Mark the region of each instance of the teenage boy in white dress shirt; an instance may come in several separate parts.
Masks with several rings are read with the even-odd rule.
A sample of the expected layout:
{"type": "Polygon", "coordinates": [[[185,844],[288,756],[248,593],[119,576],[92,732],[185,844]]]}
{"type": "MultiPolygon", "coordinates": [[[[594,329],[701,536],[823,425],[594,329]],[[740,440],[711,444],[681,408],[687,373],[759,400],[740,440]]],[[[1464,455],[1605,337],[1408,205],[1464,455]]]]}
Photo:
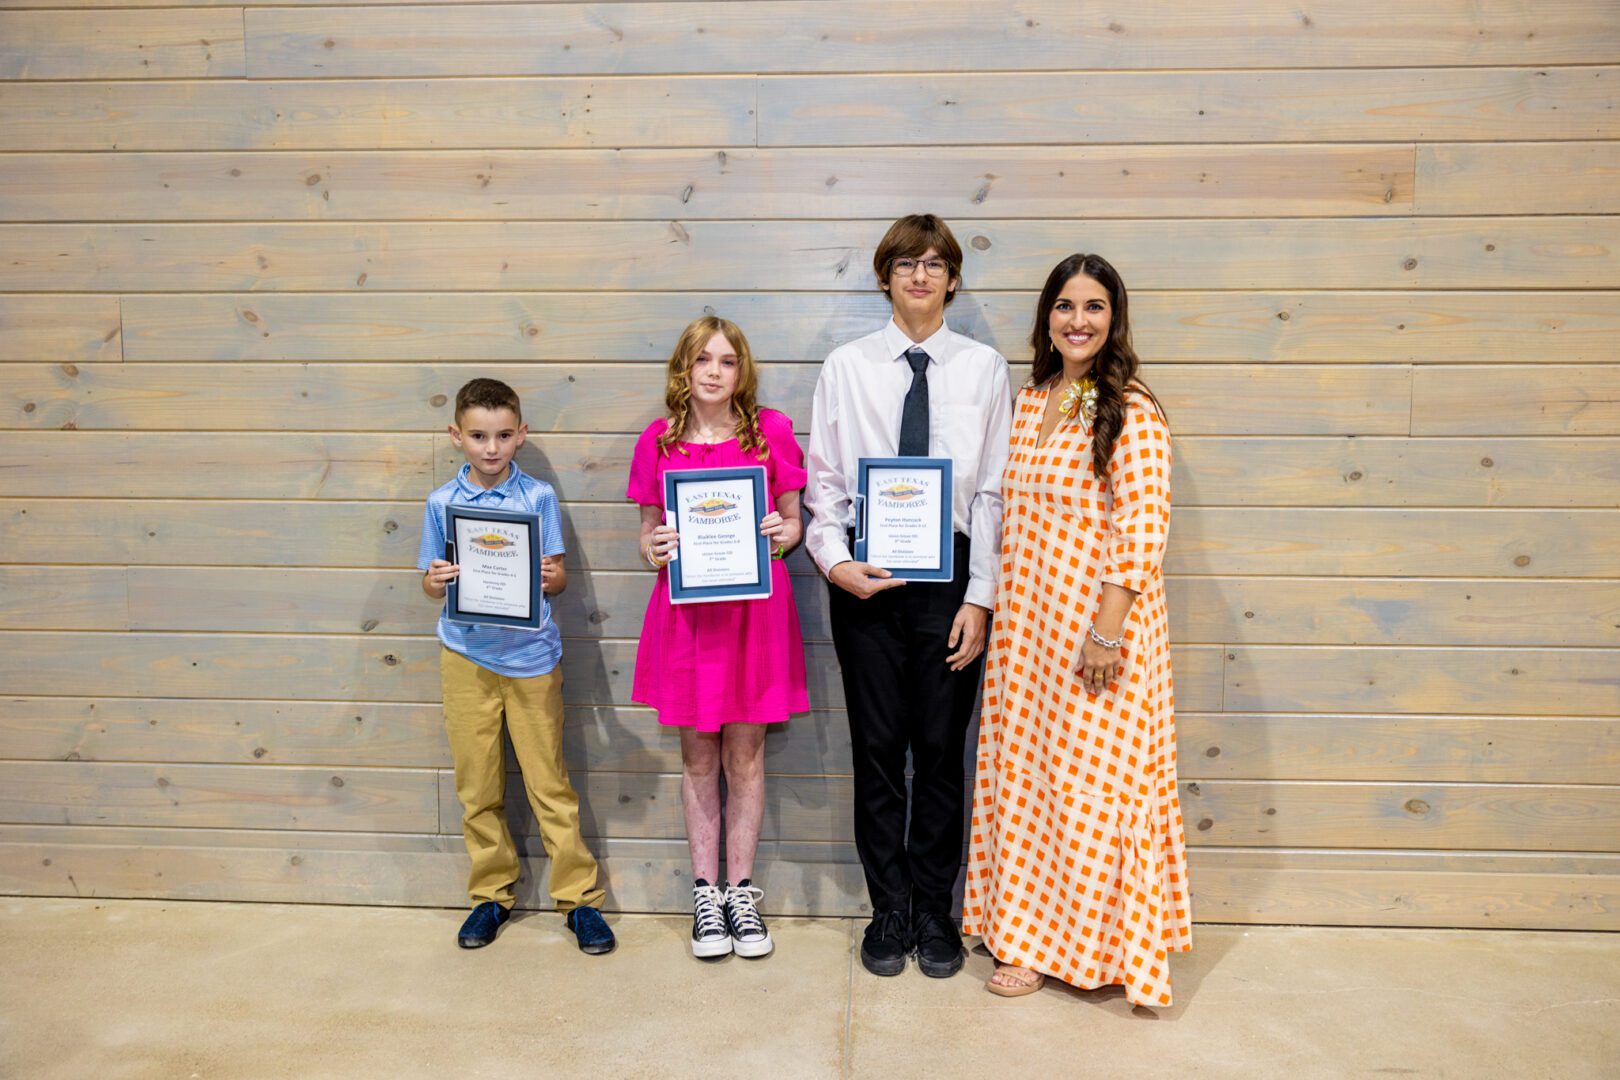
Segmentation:
{"type": "Polygon", "coordinates": [[[815,390],[805,504],[814,516],[805,536],[809,552],[828,578],[832,632],[841,668],[854,750],[855,837],[874,911],[861,948],[862,964],[876,975],[899,975],[913,950],[925,975],[947,978],[963,966],[961,936],[951,912],[963,845],[965,739],[978,689],[988,622],[998,582],[1002,503],[1000,483],[1008,452],[1012,400],[1006,361],[995,350],[949,330],[942,315],[961,283],[962,250],[945,223],[933,215],[911,215],[894,222],[874,253],[874,272],[894,315],[884,329],[834,349],[825,362],[815,390]],[[950,457],[953,461],[954,580],[947,582],[902,581],[852,555],[858,458],[902,455],[950,457]],[[908,749],[913,762],[909,833],[905,769],[908,749]]]}

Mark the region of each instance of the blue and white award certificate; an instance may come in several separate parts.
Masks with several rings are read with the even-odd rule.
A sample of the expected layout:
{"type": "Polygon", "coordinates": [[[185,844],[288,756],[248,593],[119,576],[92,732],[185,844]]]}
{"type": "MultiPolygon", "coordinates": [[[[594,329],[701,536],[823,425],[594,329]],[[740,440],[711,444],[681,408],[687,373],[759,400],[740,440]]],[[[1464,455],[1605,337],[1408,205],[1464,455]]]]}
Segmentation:
{"type": "Polygon", "coordinates": [[[856,538],[855,558],[888,570],[896,577],[911,580],[951,580],[953,574],[952,497],[952,458],[899,457],[858,459],[858,472],[861,527],[856,538]]]}
{"type": "Polygon", "coordinates": [[[539,629],[546,606],[540,594],[540,525],[538,515],[471,508],[452,504],[446,511],[447,559],[460,565],[459,575],[448,586],[447,618],[455,622],[498,625],[539,629]]]}
{"type": "Polygon", "coordinates": [[[758,532],[765,504],[765,470],[761,466],[735,468],[674,470],[664,473],[666,522],[679,533],[678,548],[668,570],[670,601],[675,604],[769,597],[771,590],[769,542],[758,532]]]}

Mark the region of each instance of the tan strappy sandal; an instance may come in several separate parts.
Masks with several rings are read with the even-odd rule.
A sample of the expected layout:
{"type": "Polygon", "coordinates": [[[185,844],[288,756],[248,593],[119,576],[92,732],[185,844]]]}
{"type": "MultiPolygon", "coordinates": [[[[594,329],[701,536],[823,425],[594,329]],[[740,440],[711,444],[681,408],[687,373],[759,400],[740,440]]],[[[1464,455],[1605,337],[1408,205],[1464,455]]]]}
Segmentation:
{"type": "Polygon", "coordinates": [[[1024,996],[1035,993],[1042,989],[1046,976],[1015,965],[998,965],[995,973],[985,984],[988,991],[996,995],[1009,998],[1024,996]],[[1034,978],[1026,982],[1020,977],[1017,984],[1011,986],[999,984],[994,981],[995,975],[1010,969],[1028,973],[1034,978]]]}

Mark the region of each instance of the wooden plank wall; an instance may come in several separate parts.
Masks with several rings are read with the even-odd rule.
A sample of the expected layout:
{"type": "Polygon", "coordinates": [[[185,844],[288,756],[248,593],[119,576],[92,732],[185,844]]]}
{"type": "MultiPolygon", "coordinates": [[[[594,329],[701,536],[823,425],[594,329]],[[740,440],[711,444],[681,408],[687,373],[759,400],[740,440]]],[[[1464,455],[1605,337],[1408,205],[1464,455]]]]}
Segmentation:
{"type": "MultiPolygon", "coordinates": [[[[0,893],[459,905],[465,867],[439,712],[432,609],[415,585],[420,499],[458,464],[443,432],[459,382],[486,373],[517,385],[536,436],[521,459],[564,497],[573,584],[562,602],[571,761],[617,908],[679,911],[688,901],[675,743],[627,694],[649,575],[639,569],[623,481],[632,437],[659,409],[661,363],[682,324],[709,309],[740,321],[766,360],[765,397],[806,427],[816,366],[831,344],[879,326],[887,310],[869,275],[870,248],[894,215],[929,208],[952,220],[967,249],[966,288],[951,319],[1022,365],[1033,292],[1056,259],[1077,248],[1108,254],[1134,289],[1139,348],[1176,431],[1171,591],[1183,783],[1197,917],[1209,921],[1620,928],[1620,5],[1613,0],[1141,1],[1118,10],[1072,0],[736,0],[726,3],[215,3],[210,0],[0,0],[0,893]]],[[[850,839],[849,742],[819,581],[795,558],[816,710],[772,735],[762,876],[774,912],[856,913],[866,902],[850,839]]],[[[536,853],[527,810],[512,813],[536,853]]]]}

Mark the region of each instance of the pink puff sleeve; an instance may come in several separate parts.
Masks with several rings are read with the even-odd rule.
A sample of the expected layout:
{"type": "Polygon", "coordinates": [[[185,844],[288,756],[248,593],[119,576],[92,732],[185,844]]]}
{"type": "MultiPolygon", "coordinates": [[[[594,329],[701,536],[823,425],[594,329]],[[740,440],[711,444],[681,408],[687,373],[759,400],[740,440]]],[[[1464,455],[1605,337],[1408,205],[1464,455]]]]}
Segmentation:
{"type": "Polygon", "coordinates": [[[791,419],[784,414],[774,410],[762,409],[760,413],[760,428],[770,450],[767,469],[772,501],[785,494],[800,491],[805,487],[807,480],[803,453],[793,433],[791,419]]]}
{"type": "Polygon", "coordinates": [[[638,504],[663,507],[663,487],[658,469],[659,451],[657,440],[667,428],[667,419],[660,418],[647,427],[638,439],[632,455],[626,494],[628,499],[638,504]]]}

